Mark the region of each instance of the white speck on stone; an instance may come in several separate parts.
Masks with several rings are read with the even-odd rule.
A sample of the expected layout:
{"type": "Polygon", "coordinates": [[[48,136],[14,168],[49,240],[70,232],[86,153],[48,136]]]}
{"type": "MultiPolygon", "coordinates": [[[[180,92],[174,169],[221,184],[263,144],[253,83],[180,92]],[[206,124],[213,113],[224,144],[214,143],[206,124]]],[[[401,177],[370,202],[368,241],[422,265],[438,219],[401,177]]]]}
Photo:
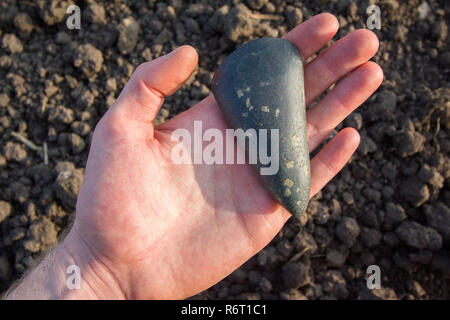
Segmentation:
{"type": "Polygon", "coordinates": [[[269,113],[267,112],[270,112],[270,110],[269,106],[262,106],[261,109],[261,111],[269,113]]]}
{"type": "Polygon", "coordinates": [[[240,90],[236,90],[238,91],[236,92],[238,97],[240,98],[244,95],[243,91],[239,89],[240,90]]]}
{"type": "Polygon", "coordinates": [[[291,139],[292,144],[295,148],[296,147],[300,146],[300,139],[296,136],[298,135],[293,135],[291,139]]]}
{"type": "Polygon", "coordinates": [[[281,111],[277,108],[275,112],[275,117],[278,117],[280,112],[281,111]]]}
{"type": "Polygon", "coordinates": [[[287,197],[291,195],[291,192],[289,188],[286,188],[284,193],[285,197],[286,195],[287,197]]]}
{"type": "Polygon", "coordinates": [[[249,111],[253,109],[253,107],[250,102],[250,99],[248,98],[246,98],[246,106],[249,111]]]}
{"type": "Polygon", "coordinates": [[[289,169],[294,167],[295,163],[294,161],[290,161],[286,163],[286,167],[289,169]]]}
{"type": "Polygon", "coordinates": [[[294,184],[294,182],[293,181],[289,179],[285,179],[284,181],[284,185],[288,187],[289,188],[291,188],[294,184]]]}

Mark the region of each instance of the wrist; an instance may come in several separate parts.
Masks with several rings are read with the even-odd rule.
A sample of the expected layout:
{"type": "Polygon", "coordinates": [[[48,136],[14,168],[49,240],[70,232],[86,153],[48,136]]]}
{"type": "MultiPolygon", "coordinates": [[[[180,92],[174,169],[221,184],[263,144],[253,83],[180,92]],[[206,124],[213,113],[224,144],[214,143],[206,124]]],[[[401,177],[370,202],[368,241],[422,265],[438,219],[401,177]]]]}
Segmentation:
{"type": "MultiPolygon", "coordinates": [[[[96,256],[83,238],[79,234],[74,227],[60,244],[62,261],[66,271],[66,279],[70,280],[74,280],[73,278],[69,279],[70,275],[67,269],[71,265],[71,271],[74,275],[74,270],[78,270],[80,276],[79,289],[70,289],[68,295],[72,299],[106,299],[111,300],[126,299],[117,279],[100,257],[96,256]]],[[[66,288],[74,284],[74,281],[69,284],[66,283],[66,288]]]]}
{"type": "Polygon", "coordinates": [[[89,248],[77,234],[73,229],[61,243],[47,254],[38,266],[33,269],[6,297],[6,299],[124,299],[125,297],[113,275],[102,262],[93,255],[89,248]]]}

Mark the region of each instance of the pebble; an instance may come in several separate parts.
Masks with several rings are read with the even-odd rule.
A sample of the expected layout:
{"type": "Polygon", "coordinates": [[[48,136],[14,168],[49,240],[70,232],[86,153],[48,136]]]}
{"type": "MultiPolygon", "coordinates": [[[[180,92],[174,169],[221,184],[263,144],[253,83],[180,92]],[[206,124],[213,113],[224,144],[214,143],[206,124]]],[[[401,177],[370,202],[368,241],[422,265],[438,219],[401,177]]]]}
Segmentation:
{"type": "Polygon", "coordinates": [[[23,50],[23,46],[19,38],[16,37],[15,34],[4,34],[2,38],[1,44],[2,48],[6,50],[7,52],[12,54],[21,53],[23,50]]]}
{"type": "Polygon", "coordinates": [[[425,183],[420,180],[415,176],[409,178],[403,182],[400,186],[400,194],[403,198],[411,203],[414,207],[418,207],[427,201],[430,197],[430,193],[429,189],[425,183]]]}
{"type": "Polygon", "coordinates": [[[100,71],[103,64],[103,57],[102,52],[90,44],[83,44],[77,48],[74,61],[74,66],[78,68],[88,77],[92,76],[100,71]]]}
{"type": "Polygon", "coordinates": [[[392,203],[393,202],[388,202],[390,203],[386,203],[386,223],[390,224],[394,224],[402,221],[406,219],[407,217],[405,211],[401,205],[392,203]]]}
{"type": "Polygon", "coordinates": [[[360,232],[360,228],[356,220],[352,218],[348,217],[343,217],[336,227],[336,235],[338,239],[349,247],[351,247],[354,243],[358,237],[360,232]]]}
{"type": "Polygon", "coordinates": [[[102,5],[94,3],[90,3],[84,11],[83,14],[83,18],[87,20],[89,22],[93,24],[98,24],[102,25],[106,24],[105,11],[104,7],[102,5]]]}
{"type": "Polygon", "coordinates": [[[1,223],[7,219],[10,215],[12,211],[12,207],[8,202],[1,200],[0,201],[0,223],[1,223]]]}
{"type": "Polygon", "coordinates": [[[121,21],[118,27],[119,36],[118,37],[118,41],[117,45],[119,50],[122,54],[128,54],[132,52],[136,46],[139,37],[140,27],[138,23],[135,19],[131,17],[127,17],[121,21]]]}
{"type": "Polygon", "coordinates": [[[424,211],[427,221],[428,225],[438,231],[445,241],[450,241],[450,210],[448,206],[443,203],[439,201],[432,205],[428,205],[424,206],[424,211]]]}
{"type": "Polygon", "coordinates": [[[32,223],[28,229],[27,233],[27,237],[24,242],[23,245],[25,249],[33,253],[46,250],[51,246],[57,241],[57,232],[53,223],[46,217],[42,217],[42,218],[32,223]]]}
{"type": "Polygon", "coordinates": [[[54,185],[54,190],[57,198],[61,200],[64,204],[72,208],[75,208],[77,197],[81,187],[83,180],[84,175],[82,169],[75,169],[77,170],[63,171],[58,174],[58,175],[54,185]]]}
{"type": "Polygon", "coordinates": [[[436,250],[442,248],[442,238],[440,234],[434,229],[429,227],[424,226],[416,222],[410,221],[403,221],[395,231],[396,234],[407,246],[418,249],[425,249],[436,250]]]}
{"type": "Polygon", "coordinates": [[[242,39],[246,39],[253,34],[253,23],[251,17],[251,12],[244,4],[240,4],[235,7],[229,11],[223,19],[223,26],[225,29],[225,34],[230,41],[235,42],[242,39]]]}
{"type": "Polygon", "coordinates": [[[300,262],[289,262],[284,265],[282,269],[283,274],[283,280],[286,288],[291,289],[296,289],[303,286],[307,284],[310,280],[308,272],[308,269],[306,265],[300,262]]]}
{"type": "Polygon", "coordinates": [[[407,131],[402,131],[397,134],[394,138],[394,144],[397,154],[401,157],[405,157],[410,156],[422,151],[426,140],[424,136],[419,133],[414,131],[406,130],[407,131]]]}
{"type": "Polygon", "coordinates": [[[20,143],[13,142],[9,140],[3,148],[3,156],[7,159],[5,160],[10,161],[23,162],[27,157],[27,152],[24,146],[20,143]]]}

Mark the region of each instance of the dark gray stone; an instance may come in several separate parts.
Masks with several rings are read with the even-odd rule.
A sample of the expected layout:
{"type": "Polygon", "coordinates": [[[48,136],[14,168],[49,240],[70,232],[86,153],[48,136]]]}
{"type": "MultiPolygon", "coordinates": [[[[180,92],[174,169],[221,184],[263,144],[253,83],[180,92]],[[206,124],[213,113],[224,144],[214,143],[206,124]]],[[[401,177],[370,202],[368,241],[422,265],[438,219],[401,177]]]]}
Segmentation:
{"type": "MultiPolygon", "coordinates": [[[[263,154],[269,154],[273,143],[279,143],[279,170],[274,175],[260,175],[263,182],[275,198],[290,212],[295,215],[301,215],[307,207],[310,189],[310,170],[308,144],[306,133],[306,116],[304,92],[303,67],[301,56],[297,48],[289,41],[276,38],[263,38],[252,41],[241,47],[226,58],[214,75],[212,83],[212,90],[229,126],[235,129],[249,130],[255,129],[258,143],[261,139],[259,129],[267,129],[267,150],[263,150],[263,154]],[[270,129],[279,129],[279,141],[272,141],[270,129]]],[[[253,166],[259,174],[265,166],[261,163],[259,156],[257,162],[253,166]]],[[[246,143],[246,150],[248,155],[250,143],[246,143]]],[[[258,154],[262,151],[258,148],[258,154]]]]}

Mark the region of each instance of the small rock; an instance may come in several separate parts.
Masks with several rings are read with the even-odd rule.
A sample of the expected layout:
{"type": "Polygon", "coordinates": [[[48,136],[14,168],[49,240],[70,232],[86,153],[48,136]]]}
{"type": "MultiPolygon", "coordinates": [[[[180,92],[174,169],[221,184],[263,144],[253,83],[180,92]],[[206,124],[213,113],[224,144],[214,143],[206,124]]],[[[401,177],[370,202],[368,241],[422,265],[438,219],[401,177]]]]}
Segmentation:
{"type": "Polygon", "coordinates": [[[266,5],[269,1],[267,0],[246,0],[247,5],[251,8],[257,10],[259,10],[266,5]]]}
{"type": "Polygon", "coordinates": [[[326,224],[330,218],[329,209],[327,206],[322,205],[321,206],[319,202],[318,211],[313,215],[315,223],[320,224],[326,224]]]}
{"type": "Polygon", "coordinates": [[[29,187],[30,186],[25,185],[20,181],[13,181],[10,186],[9,188],[12,195],[13,200],[14,200],[20,203],[24,203],[28,200],[30,192],[29,187]]]}
{"type": "Polygon", "coordinates": [[[278,242],[276,246],[277,250],[283,257],[287,259],[288,258],[291,256],[294,248],[292,244],[290,242],[282,240],[283,241],[278,242]]]}
{"type": "Polygon", "coordinates": [[[287,20],[288,28],[291,29],[300,24],[303,20],[303,15],[302,11],[298,8],[291,5],[287,5],[285,11],[285,15],[287,20]]]}
{"type": "Polygon", "coordinates": [[[56,195],[62,202],[70,207],[75,208],[78,194],[80,190],[83,180],[84,175],[82,169],[77,169],[70,171],[63,171],[58,174],[56,181],[54,185],[54,190],[56,195]]]}
{"type": "Polygon", "coordinates": [[[409,254],[408,255],[409,259],[410,259],[415,262],[420,263],[425,265],[429,263],[431,260],[433,256],[433,253],[430,251],[425,250],[421,250],[419,251],[413,252],[409,254]]]}
{"type": "Polygon", "coordinates": [[[31,33],[33,29],[33,25],[32,21],[30,17],[27,13],[23,12],[17,15],[14,19],[14,23],[15,27],[19,30],[20,35],[23,37],[28,38],[31,33]]]}
{"type": "Polygon", "coordinates": [[[386,223],[390,224],[394,224],[398,222],[400,222],[406,219],[408,217],[407,216],[403,208],[399,204],[395,204],[391,202],[390,202],[386,204],[386,223]]]}
{"type": "Polygon", "coordinates": [[[361,134],[361,137],[360,144],[358,147],[358,153],[363,156],[365,156],[370,153],[377,151],[377,146],[375,142],[369,137],[365,134],[361,134]]]}
{"type": "Polygon", "coordinates": [[[229,12],[229,7],[228,5],[224,5],[215,11],[215,12],[212,16],[208,21],[208,26],[212,28],[214,30],[218,32],[221,32],[225,30],[225,23],[226,17],[229,12]]]}
{"type": "Polygon", "coordinates": [[[388,90],[384,90],[377,95],[377,103],[369,108],[367,110],[367,118],[369,122],[374,122],[382,120],[384,121],[389,120],[395,120],[395,114],[397,103],[397,97],[394,92],[388,90]]]}
{"type": "Polygon", "coordinates": [[[379,220],[378,216],[375,212],[371,211],[367,211],[369,212],[366,212],[359,217],[358,221],[364,224],[364,225],[378,229],[379,227],[379,220]]]}
{"type": "Polygon", "coordinates": [[[191,18],[187,17],[183,19],[183,21],[187,31],[190,33],[199,33],[200,31],[200,27],[197,21],[191,18]]]}
{"type": "Polygon", "coordinates": [[[6,159],[6,160],[11,161],[22,162],[26,159],[27,155],[27,150],[22,146],[24,145],[10,141],[8,141],[4,147],[3,150],[3,154],[6,159]]]}
{"type": "Polygon", "coordinates": [[[154,44],[157,45],[163,45],[170,41],[173,37],[173,33],[167,29],[163,29],[159,34],[153,41],[154,44]]]}
{"type": "Polygon", "coordinates": [[[151,61],[152,59],[152,53],[150,48],[146,48],[142,51],[141,56],[147,61],[151,61]]]}
{"type": "Polygon", "coordinates": [[[444,184],[444,179],[440,174],[436,168],[431,167],[426,164],[424,164],[418,174],[418,178],[425,183],[426,183],[438,189],[442,188],[444,184]]]}
{"type": "Polygon", "coordinates": [[[88,123],[78,121],[74,121],[71,126],[73,131],[78,135],[81,136],[86,136],[90,131],[91,133],[91,128],[88,123]]]}
{"type": "Polygon", "coordinates": [[[56,35],[55,42],[58,44],[67,44],[71,41],[71,37],[70,36],[67,32],[63,31],[59,31],[56,35]]]}
{"type": "Polygon", "coordinates": [[[40,9],[40,15],[43,20],[48,26],[52,26],[63,21],[66,14],[66,11],[69,5],[68,1],[39,1],[37,3],[40,9]]]}
{"type": "Polygon", "coordinates": [[[264,277],[260,280],[259,284],[259,288],[264,292],[269,292],[271,291],[273,287],[272,284],[267,278],[264,277]]]}
{"type": "Polygon", "coordinates": [[[341,267],[345,263],[347,256],[347,255],[342,253],[342,252],[335,250],[328,250],[326,256],[326,260],[329,266],[334,267],[341,267]]]}
{"type": "Polygon", "coordinates": [[[4,55],[2,56],[0,56],[0,68],[5,69],[9,69],[12,63],[12,60],[10,56],[4,55]]]}
{"type": "Polygon", "coordinates": [[[317,280],[322,281],[322,287],[323,291],[337,298],[341,298],[342,299],[347,297],[349,293],[346,285],[346,281],[341,272],[336,270],[327,270],[329,271],[322,272],[317,276],[317,280]]]}
{"type": "Polygon", "coordinates": [[[55,169],[58,174],[65,171],[73,171],[75,170],[75,166],[72,162],[68,161],[58,161],[55,167],[55,169]]]}
{"type": "Polygon", "coordinates": [[[430,192],[426,184],[421,181],[416,177],[410,177],[400,185],[400,194],[403,198],[411,203],[415,207],[419,207],[430,198],[430,192]]]}
{"type": "Polygon", "coordinates": [[[445,241],[450,241],[450,210],[443,202],[437,202],[431,206],[429,205],[425,206],[424,209],[425,214],[429,226],[437,230],[441,234],[445,241]]]}
{"type": "Polygon", "coordinates": [[[370,290],[370,289],[365,288],[360,292],[358,296],[358,300],[396,300],[398,299],[396,294],[394,290],[390,288],[383,288],[370,290]]]}
{"type": "Polygon", "coordinates": [[[311,234],[304,230],[303,230],[297,234],[292,242],[297,252],[304,252],[305,257],[306,256],[310,256],[316,252],[318,248],[318,246],[314,238],[311,234]]]}
{"type": "Polygon", "coordinates": [[[2,48],[6,50],[7,52],[12,54],[19,53],[23,51],[23,46],[19,38],[18,38],[13,34],[5,34],[2,38],[2,48]]]}
{"type": "Polygon", "coordinates": [[[31,224],[28,230],[27,234],[27,238],[24,242],[24,248],[29,251],[34,253],[47,250],[52,245],[57,242],[57,232],[53,223],[48,219],[48,218],[44,217],[31,224]]]}
{"type": "Polygon", "coordinates": [[[261,296],[260,294],[256,292],[251,293],[245,292],[247,293],[242,293],[237,296],[237,300],[261,300],[261,296]]]}
{"type": "Polygon", "coordinates": [[[176,18],[176,14],[175,9],[171,6],[161,2],[157,3],[157,10],[156,14],[162,19],[168,21],[173,20],[176,18]]]}
{"type": "Polygon", "coordinates": [[[382,236],[382,235],[378,230],[370,228],[363,227],[361,230],[360,236],[362,240],[366,247],[371,248],[376,246],[380,243],[382,236]]]}
{"type": "Polygon", "coordinates": [[[9,105],[10,99],[8,95],[9,94],[3,93],[1,93],[0,96],[0,107],[7,107],[9,105]]]}
{"type": "Polygon", "coordinates": [[[284,300],[307,300],[307,298],[299,291],[295,289],[290,289],[286,291],[284,291],[280,294],[280,298],[284,300]]]}
{"type": "Polygon", "coordinates": [[[73,153],[76,154],[77,154],[84,150],[86,146],[86,144],[82,138],[78,135],[74,133],[72,133],[68,135],[68,143],[71,148],[73,153]]]}
{"type": "Polygon", "coordinates": [[[224,22],[223,24],[227,38],[233,42],[236,42],[241,39],[247,39],[252,35],[253,31],[253,23],[251,17],[251,13],[249,9],[243,4],[239,4],[231,10],[229,12],[224,18],[224,22]]]}
{"type": "Polygon", "coordinates": [[[7,202],[2,200],[0,200],[0,223],[6,220],[10,215],[12,211],[12,209],[11,205],[7,202]]]}
{"type": "Polygon", "coordinates": [[[426,1],[423,1],[417,8],[417,10],[419,14],[419,18],[422,20],[426,18],[430,13],[431,12],[431,8],[430,7],[426,1]]]}
{"type": "MultiPolygon", "coordinates": [[[[132,52],[136,46],[139,37],[140,27],[137,21],[133,17],[129,17],[122,20],[118,27],[119,34],[118,41],[118,48],[122,54],[127,54],[132,52]]],[[[163,29],[166,30],[168,29],[163,29]]]]}
{"type": "Polygon", "coordinates": [[[344,120],[345,126],[351,127],[357,130],[359,130],[362,128],[363,124],[363,119],[360,113],[354,112],[353,112],[344,120]]]}
{"type": "Polygon", "coordinates": [[[91,77],[100,71],[103,63],[103,57],[102,52],[90,44],[85,44],[78,47],[75,55],[74,66],[80,69],[87,77],[91,77]]]}
{"type": "Polygon", "coordinates": [[[399,156],[404,157],[410,156],[422,151],[426,140],[424,136],[417,132],[408,130],[406,131],[403,130],[397,134],[394,138],[394,144],[396,151],[399,156]]]}
{"type": "Polygon", "coordinates": [[[448,28],[445,20],[439,20],[434,23],[431,29],[431,36],[435,39],[443,41],[446,41],[448,33],[448,28]]]}
{"type": "Polygon", "coordinates": [[[352,246],[359,235],[360,231],[360,228],[356,220],[352,218],[348,217],[343,217],[336,227],[336,235],[340,241],[347,245],[348,247],[352,246]]]}
{"type": "Polygon", "coordinates": [[[379,203],[381,200],[381,193],[378,191],[370,187],[368,188],[363,189],[363,193],[364,195],[367,199],[376,203],[379,203]]]}
{"type": "Polygon", "coordinates": [[[386,232],[383,237],[383,241],[390,246],[394,247],[398,245],[399,241],[399,240],[397,236],[394,232],[386,232]]]}
{"type": "Polygon", "coordinates": [[[247,272],[246,272],[241,268],[237,268],[231,275],[230,273],[229,279],[236,283],[240,283],[241,284],[245,282],[247,278],[247,272]]]}
{"type": "Polygon", "coordinates": [[[72,110],[63,106],[56,106],[58,107],[54,107],[49,110],[48,118],[47,118],[49,122],[53,123],[56,122],[64,124],[68,124],[72,123],[74,118],[74,114],[72,110]]]}
{"type": "Polygon", "coordinates": [[[409,292],[410,292],[417,297],[422,297],[426,295],[426,293],[420,283],[412,279],[407,282],[407,288],[409,292]]]}
{"type": "Polygon", "coordinates": [[[438,232],[434,229],[424,226],[416,222],[404,221],[400,225],[395,231],[398,237],[407,245],[414,248],[419,249],[425,249],[436,250],[442,247],[442,238],[438,232]]]}
{"type": "Polygon", "coordinates": [[[83,17],[89,22],[93,24],[102,24],[100,25],[106,24],[105,11],[105,10],[102,5],[96,4],[97,3],[92,3],[84,10],[83,15],[83,17]]]}
{"type": "Polygon", "coordinates": [[[300,262],[289,262],[284,265],[282,269],[283,275],[283,280],[286,288],[296,289],[305,285],[310,282],[308,271],[308,269],[306,265],[300,262]]]}

